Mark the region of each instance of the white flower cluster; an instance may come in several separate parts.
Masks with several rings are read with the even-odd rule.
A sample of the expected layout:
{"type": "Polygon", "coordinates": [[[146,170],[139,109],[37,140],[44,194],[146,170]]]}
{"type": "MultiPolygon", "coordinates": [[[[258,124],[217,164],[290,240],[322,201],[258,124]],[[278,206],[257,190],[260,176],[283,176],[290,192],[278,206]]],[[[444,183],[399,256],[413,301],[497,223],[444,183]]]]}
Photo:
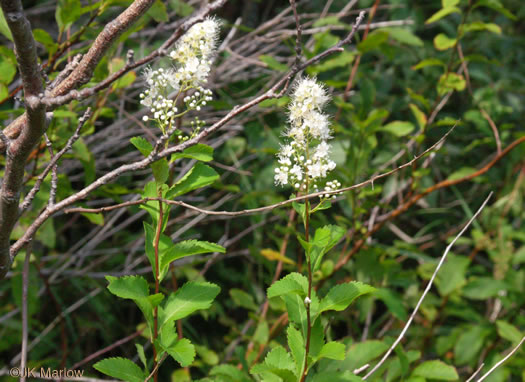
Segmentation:
{"type": "MultiPolygon", "coordinates": [[[[148,68],[145,72],[145,77],[148,89],[140,94],[141,104],[149,107],[154,119],[163,127],[168,126],[177,115],[176,101],[169,99],[170,93],[178,94],[192,89],[196,89],[194,94],[184,99],[187,107],[199,111],[201,107],[211,100],[211,91],[200,86],[207,81],[207,79],[215,50],[219,31],[219,22],[212,18],[207,18],[206,20],[191,27],[188,31],[178,42],[174,50],[169,55],[174,62],[174,66],[170,68],[153,70],[148,68]]],[[[148,116],[143,116],[144,121],[150,120],[148,116]]]]}
{"type": "MultiPolygon", "coordinates": [[[[279,166],[275,170],[274,180],[277,185],[283,185],[291,184],[296,190],[305,191],[310,188],[318,191],[320,181],[327,176],[328,172],[334,169],[336,165],[329,157],[331,147],[327,142],[331,137],[331,133],[328,116],[322,113],[322,108],[329,99],[324,89],[315,79],[303,78],[298,83],[292,95],[292,101],[289,107],[290,113],[289,117],[290,125],[285,134],[291,141],[282,147],[278,155],[279,166]]],[[[327,191],[336,190],[333,186],[340,183],[334,180],[327,191]]]]}

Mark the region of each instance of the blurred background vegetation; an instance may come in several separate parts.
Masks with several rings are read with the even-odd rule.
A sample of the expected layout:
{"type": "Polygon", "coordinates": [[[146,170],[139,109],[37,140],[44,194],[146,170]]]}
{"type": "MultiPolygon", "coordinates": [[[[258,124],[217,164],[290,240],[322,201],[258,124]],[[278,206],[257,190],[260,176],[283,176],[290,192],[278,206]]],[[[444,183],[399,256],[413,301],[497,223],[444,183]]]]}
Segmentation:
{"type": "MultiPolygon", "coordinates": [[[[383,180],[340,196],[330,209],[315,215],[312,225],[336,224],[348,230],[344,240],[329,253],[316,277],[326,287],[345,280],[360,280],[380,290],[330,318],[327,336],[351,344],[343,368],[350,370],[377,361],[398,335],[449,242],[492,190],[495,194],[474,225],[454,247],[400,347],[372,380],[434,380],[417,366],[435,358],[455,367],[461,380],[465,380],[483,363],[485,372],[522,339],[525,328],[525,237],[523,200],[525,189],[525,9],[521,0],[343,1],[298,1],[303,29],[303,51],[307,59],[330,47],[347,34],[360,9],[367,9],[367,16],[353,45],[304,71],[324,82],[332,95],[329,111],[334,129],[334,176],[346,187],[406,163],[440,139],[452,126],[457,126],[435,152],[383,180]]],[[[105,275],[147,274],[151,271],[144,255],[142,220],[147,219],[145,211],[132,207],[101,214],[61,214],[48,221],[37,233],[31,261],[29,299],[29,366],[78,368],[95,377],[102,378],[91,366],[100,358],[121,355],[138,360],[132,339],[141,342],[141,314],[132,302],[117,301],[106,289],[105,275]],[[103,354],[89,356],[109,346],[103,354]]],[[[212,376],[212,380],[246,380],[250,367],[276,343],[284,343],[284,306],[273,300],[262,314],[267,288],[282,265],[282,275],[301,267],[302,249],[289,234],[302,226],[287,208],[240,218],[207,216],[173,206],[168,231],[174,241],[191,238],[216,242],[227,248],[226,254],[199,255],[173,263],[172,273],[178,282],[205,278],[223,288],[212,308],[182,322],[183,335],[199,346],[197,360],[191,368],[180,370],[168,360],[161,373],[161,381],[182,381],[212,376]]],[[[209,85],[216,98],[199,116],[209,124],[274,84],[295,61],[295,23],[287,0],[231,0],[217,15],[223,22],[220,50],[209,85]]],[[[104,91],[83,102],[75,102],[57,110],[47,132],[57,152],[64,145],[88,105],[95,111],[72,150],[59,166],[58,201],[118,165],[141,158],[128,139],[140,135],[152,141],[158,132],[143,124],[138,97],[144,86],[139,72],[132,72],[104,91]]],[[[287,118],[286,96],[252,108],[204,142],[216,149],[211,165],[222,176],[212,187],[184,196],[183,200],[196,206],[233,211],[264,206],[289,198],[290,191],[273,186],[274,159],[287,118]]],[[[24,1],[38,44],[38,52],[51,80],[75,54],[85,52],[101,28],[129,4],[129,0],[24,1]]],[[[129,48],[140,58],[161,45],[182,19],[200,7],[200,1],[159,0],[142,20],[119,40],[97,67],[91,86],[124,65],[129,48]]],[[[0,369],[19,364],[22,251],[7,279],[0,283],[0,369]]],[[[0,118],[5,126],[23,111],[18,95],[20,80],[4,24],[0,23],[0,118]]],[[[134,199],[152,176],[149,170],[124,176],[93,193],[82,205],[96,207],[134,199]]],[[[486,381],[525,381],[525,349],[521,349],[486,381]]],[[[50,185],[49,178],[13,233],[19,238],[48,200],[50,185]]],[[[50,157],[44,141],[30,157],[26,182],[29,188],[50,157]]],[[[171,169],[174,180],[186,171],[192,161],[181,160],[171,169]]],[[[331,369],[327,361],[319,367],[331,369]]]]}

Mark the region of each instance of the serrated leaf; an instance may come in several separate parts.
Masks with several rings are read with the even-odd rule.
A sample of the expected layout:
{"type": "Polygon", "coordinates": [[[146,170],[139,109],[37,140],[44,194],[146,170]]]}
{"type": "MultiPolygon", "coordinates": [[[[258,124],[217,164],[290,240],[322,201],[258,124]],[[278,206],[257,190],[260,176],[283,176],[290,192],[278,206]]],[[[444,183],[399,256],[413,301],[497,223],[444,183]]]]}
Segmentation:
{"type": "Polygon", "coordinates": [[[172,161],[183,158],[193,159],[205,162],[211,161],[213,159],[213,155],[214,149],[208,145],[202,144],[197,144],[187,148],[181,153],[176,153],[171,156],[172,161]]]}
{"type": "Polygon", "coordinates": [[[168,199],[172,199],[176,197],[187,193],[193,190],[207,186],[211,184],[219,178],[219,175],[210,167],[199,162],[187,173],[167,192],[166,197],[168,199]]]}
{"type": "Polygon", "coordinates": [[[225,253],[226,249],[220,245],[204,241],[192,240],[187,240],[169,246],[162,254],[160,258],[160,267],[163,271],[172,262],[181,258],[198,254],[218,252],[225,253]]]}
{"type": "Polygon", "coordinates": [[[433,360],[424,362],[416,367],[411,376],[419,376],[425,378],[440,380],[444,380],[453,381],[459,379],[459,377],[454,367],[446,364],[439,360],[433,360]]]}
{"type": "Polygon", "coordinates": [[[393,121],[382,127],[381,130],[392,134],[398,137],[402,137],[407,135],[411,133],[414,129],[414,125],[410,122],[406,121],[393,121]]]}
{"type": "Polygon", "coordinates": [[[448,7],[443,8],[434,14],[428,19],[425,22],[425,24],[429,24],[437,21],[445,17],[450,14],[455,13],[461,13],[461,11],[458,7],[452,6],[448,7]]]}
{"type": "Polygon", "coordinates": [[[113,358],[109,358],[99,361],[92,366],[97,370],[109,376],[128,382],[143,382],[146,377],[140,367],[133,362],[131,360],[119,357],[115,357],[113,358]]]}
{"type": "Polygon", "coordinates": [[[269,287],[267,292],[268,298],[271,298],[284,295],[290,293],[295,293],[300,294],[303,296],[307,294],[308,286],[308,281],[306,277],[298,273],[294,272],[289,274],[283,278],[279,280],[274,283],[269,287]]]}
{"type": "Polygon", "coordinates": [[[375,291],[375,288],[369,285],[359,282],[350,282],[337,285],[331,288],[327,295],[321,300],[319,310],[322,312],[330,310],[340,311],[344,310],[359,296],[375,291]]]}
{"type": "Polygon", "coordinates": [[[110,292],[115,295],[121,298],[130,299],[138,299],[149,296],[149,289],[147,281],[141,276],[124,276],[119,278],[107,275],[106,278],[110,284],[107,287],[110,292]]]}
{"type": "Polygon", "coordinates": [[[198,310],[204,309],[208,309],[211,305],[213,301],[220,291],[219,286],[208,282],[192,282],[194,281],[185,283],[176,293],[170,295],[164,306],[163,313],[159,320],[161,329],[165,325],[166,325],[185,317],[193,313],[198,310]]]}
{"type": "Polygon", "coordinates": [[[454,347],[454,353],[455,365],[464,365],[468,364],[476,359],[484,346],[484,339],[488,333],[486,329],[481,326],[477,325],[464,328],[457,341],[454,347]]]}
{"type": "Polygon", "coordinates": [[[434,45],[437,50],[444,51],[449,49],[453,47],[457,44],[457,39],[455,38],[450,38],[446,35],[442,33],[441,33],[436,36],[435,37],[433,41],[434,45]]]}
{"type": "Polygon", "coordinates": [[[504,15],[510,19],[516,21],[517,17],[504,7],[499,0],[478,0],[474,5],[472,9],[474,9],[478,7],[487,7],[492,9],[504,15]]]}
{"type": "Polygon", "coordinates": [[[279,345],[272,349],[267,355],[264,361],[265,364],[272,368],[278,369],[289,370],[294,371],[295,367],[295,364],[290,354],[283,347],[279,345]]]}
{"type": "Polygon", "coordinates": [[[165,349],[167,353],[183,367],[187,367],[194,361],[196,353],[195,348],[191,341],[185,338],[178,340],[174,345],[166,349],[165,349]]]}
{"type": "Polygon", "coordinates": [[[504,281],[500,280],[496,280],[490,277],[477,277],[469,281],[462,290],[462,293],[465,297],[476,300],[485,300],[491,297],[496,297],[500,292],[505,290],[508,288],[504,281]]]}
{"type": "Polygon", "coordinates": [[[293,358],[295,363],[295,374],[298,378],[302,374],[304,367],[305,348],[304,341],[303,337],[300,332],[291,325],[287,328],[287,341],[293,358]]]}

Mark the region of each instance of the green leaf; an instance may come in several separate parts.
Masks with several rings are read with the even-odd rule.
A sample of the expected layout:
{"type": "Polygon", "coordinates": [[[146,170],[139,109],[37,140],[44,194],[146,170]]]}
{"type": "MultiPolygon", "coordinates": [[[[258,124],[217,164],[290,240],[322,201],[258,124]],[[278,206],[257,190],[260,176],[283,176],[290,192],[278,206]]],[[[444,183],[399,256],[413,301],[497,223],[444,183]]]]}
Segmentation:
{"type": "Polygon", "coordinates": [[[337,360],[344,360],[345,356],[345,348],[344,344],[337,342],[333,341],[325,344],[322,348],[320,352],[318,357],[319,359],[324,358],[332,359],[337,360]]]}
{"type": "Polygon", "coordinates": [[[133,362],[131,360],[119,357],[115,357],[113,358],[109,358],[99,361],[92,366],[97,370],[109,376],[128,382],[143,382],[146,377],[140,367],[133,362]]]}
{"type": "Polygon", "coordinates": [[[439,33],[433,40],[435,48],[438,50],[443,51],[447,50],[453,47],[457,44],[457,39],[455,38],[450,38],[446,35],[442,33],[439,33]]]}
{"type": "Polygon", "coordinates": [[[157,23],[165,22],[169,21],[169,20],[166,7],[164,3],[160,0],[156,0],[148,11],[147,14],[153,18],[157,23]]]}
{"type": "Polygon", "coordinates": [[[458,170],[454,171],[453,173],[448,176],[447,180],[450,181],[461,179],[472,174],[478,170],[472,167],[463,167],[458,170]]]}
{"type": "Polygon", "coordinates": [[[419,376],[425,378],[440,380],[444,380],[453,381],[459,379],[459,377],[454,367],[446,364],[444,362],[437,360],[433,360],[431,361],[427,361],[417,366],[413,372],[411,376],[419,376]]]}
{"type": "Polygon", "coordinates": [[[320,373],[314,375],[311,382],[359,382],[364,380],[356,375],[354,375],[351,371],[347,370],[345,371],[324,371],[320,373]]]}
{"type": "Polygon", "coordinates": [[[195,358],[196,353],[195,348],[191,341],[185,338],[178,340],[174,345],[166,349],[165,349],[168,354],[183,367],[186,367],[192,364],[195,358]]]}
{"type": "Polygon", "coordinates": [[[66,29],[74,23],[82,14],[82,6],[80,0],[59,0],[57,6],[55,13],[55,17],[60,30],[66,29]]]}
{"type": "Polygon", "coordinates": [[[90,222],[94,224],[103,226],[104,224],[104,216],[100,213],[81,213],[81,215],[87,218],[90,222]]]}
{"type": "Polygon", "coordinates": [[[461,13],[461,11],[458,7],[452,6],[447,7],[443,8],[437,12],[424,22],[426,23],[424,24],[429,24],[437,21],[450,14],[455,13],[461,13]]]}
{"type": "Polygon", "coordinates": [[[219,178],[219,175],[210,167],[199,162],[195,166],[184,175],[175,185],[171,187],[166,196],[167,199],[172,199],[176,197],[187,193],[193,190],[207,186],[211,184],[219,178]]]}
{"type": "Polygon", "coordinates": [[[168,300],[166,301],[162,316],[159,320],[161,329],[165,325],[177,320],[181,319],[189,315],[198,310],[207,309],[210,307],[213,301],[220,291],[220,289],[217,285],[207,282],[187,282],[175,293],[169,296],[168,300]]]}
{"type": "Polygon", "coordinates": [[[409,106],[421,130],[424,131],[425,128],[427,123],[427,118],[424,112],[421,111],[416,105],[411,103],[409,106]]]}
{"type": "Polygon", "coordinates": [[[511,324],[506,321],[501,320],[497,320],[496,322],[498,334],[503,338],[510,341],[515,345],[519,343],[523,337],[523,334],[515,326],[511,324]]]}
{"type": "MultiPolygon", "coordinates": [[[[0,71],[1,75],[0,82],[6,85],[10,84],[16,74],[17,70],[16,63],[16,59],[12,55],[6,52],[8,54],[2,54],[5,52],[0,51],[0,71]]],[[[1,11],[0,14],[4,14],[1,11]]]]}
{"type": "Polygon", "coordinates": [[[0,12],[0,33],[2,33],[6,38],[12,42],[13,40],[13,38],[11,32],[4,16],[4,12],[0,12]]]}
{"type": "Polygon", "coordinates": [[[414,129],[414,125],[410,122],[406,121],[393,121],[382,127],[381,130],[392,134],[398,137],[402,137],[407,135],[411,133],[414,129]]]}
{"type": "Polygon", "coordinates": [[[272,368],[277,369],[287,370],[294,371],[295,367],[295,364],[290,354],[282,346],[278,345],[269,352],[266,357],[264,361],[265,364],[272,368]]]}
{"type": "Polygon", "coordinates": [[[149,287],[147,281],[141,276],[124,276],[119,278],[107,275],[106,278],[110,284],[107,287],[110,292],[115,295],[121,298],[128,299],[139,299],[143,297],[147,297],[149,294],[149,287]]]}
{"type": "Polygon", "coordinates": [[[486,329],[478,325],[466,327],[460,335],[454,347],[454,356],[456,365],[465,365],[477,359],[479,353],[483,347],[485,338],[488,333],[486,329]]]}
{"type": "Polygon", "coordinates": [[[508,18],[512,20],[516,20],[518,18],[517,17],[504,7],[499,0],[478,0],[472,9],[475,9],[479,7],[487,7],[492,9],[504,15],[508,18]]]}
{"type": "Polygon", "coordinates": [[[382,28],[383,31],[387,31],[392,38],[401,43],[412,46],[418,46],[420,47],[424,45],[423,41],[413,33],[410,29],[406,28],[396,27],[391,27],[389,28],[382,28]]]}
{"type": "Polygon", "coordinates": [[[312,265],[312,272],[317,271],[320,267],[323,256],[335,246],[344,235],[346,231],[341,227],[333,225],[327,225],[315,231],[315,234],[309,243],[311,249],[306,251],[309,257],[312,265]]]}
{"type": "Polygon", "coordinates": [[[288,70],[288,66],[277,61],[274,57],[267,55],[259,55],[259,60],[266,64],[269,68],[277,71],[284,72],[288,70]]]}
{"type": "Polygon", "coordinates": [[[214,149],[208,145],[202,144],[198,144],[191,146],[186,149],[181,153],[174,153],[171,158],[173,162],[178,159],[185,158],[198,160],[204,162],[210,162],[213,158],[213,153],[214,149]]]}
{"type": "Polygon", "coordinates": [[[295,362],[295,374],[298,378],[302,374],[304,367],[305,349],[304,340],[300,332],[291,325],[288,326],[287,333],[287,341],[293,358],[295,362]]]}
{"type": "Polygon", "coordinates": [[[381,30],[376,30],[371,32],[365,40],[357,44],[358,51],[362,54],[371,51],[380,47],[380,46],[388,41],[389,33],[381,30]]]}
{"type": "Polygon", "coordinates": [[[294,272],[289,274],[283,278],[277,281],[270,286],[267,291],[268,298],[271,298],[284,295],[290,293],[295,293],[304,296],[307,294],[308,286],[308,281],[306,277],[298,273],[294,272]]]}
{"type": "Polygon", "coordinates": [[[403,299],[396,293],[389,289],[383,288],[377,290],[374,294],[376,296],[386,305],[389,310],[394,316],[402,321],[406,321],[408,315],[406,310],[403,304],[403,299]]]}
{"type": "Polygon", "coordinates": [[[507,286],[504,281],[500,280],[496,280],[490,277],[480,277],[474,278],[463,288],[463,296],[471,299],[478,300],[485,300],[491,297],[495,297],[502,291],[506,290],[507,286]]]}
{"type": "Polygon", "coordinates": [[[445,63],[441,60],[434,58],[428,58],[430,59],[425,59],[421,61],[417,64],[413,66],[412,67],[413,70],[417,70],[430,66],[440,66],[445,67],[445,63]]]}
{"type": "Polygon", "coordinates": [[[390,347],[385,343],[378,340],[366,340],[366,341],[354,344],[350,348],[345,359],[342,364],[341,368],[348,370],[353,370],[356,368],[360,367],[369,362],[382,355],[390,347]]]}
{"type": "Polygon", "coordinates": [[[440,77],[437,89],[439,95],[443,95],[448,92],[453,90],[460,91],[464,90],[466,86],[466,82],[463,76],[458,74],[449,72],[444,74],[440,77]]]}
{"type": "Polygon", "coordinates": [[[224,381],[247,382],[252,380],[241,370],[232,365],[227,364],[224,364],[213,367],[209,373],[210,376],[224,376],[228,378],[224,381]]]}
{"type": "Polygon", "coordinates": [[[155,180],[156,180],[157,184],[164,184],[167,180],[169,176],[169,165],[166,159],[162,157],[162,159],[156,161],[151,164],[151,166],[155,180]]]}
{"type": "Polygon", "coordinates": [[[174,261],[181,258],[198,254],[218,252],[225,253],[226,249],[220,245],[204,241],[192,240],[186,240],[173,245],[170,245],[162,254],[160,258],[160,267],[164,272],[164,268],[169,267],[169,264],[174,261]]]}
{"type": "Polygon", "coordinates": [[[459,4],[460,0],[442,0],[442,8],[445,8],[457,5],[459,4]]]}
{"type": "Polygon", "coordinates": [[[359,282],[353,282],[345,283],[337,285],[331,288],[327,295],[321,300],[319,310],[322,312],[330,310],[340,311],[344,310],[359,296],[375,291],[375,288],[369,285],[359,282]]]}
{"type": "Polygon", "coordinates": [[[499,25],[492,23],[486,23],[478,21],[469,23],[463,25],[461,29],[462,33],[466,33],[476,31],[488,31],[497,34],[501,34],[502,32],[501,28],[499,25]]]}
{"type": "Polygon", "coordinates": [[[149,374],[149,368],[148,370],[147,360],[145,354],[144,347],[140,344],[135,343],[137,344],[135,344],[139,358],[141,361],[144,367],[144,370],[146,374],[149,374]]]}
{"type": "Polygon", "coordinates": [[[468,257],[462,256],[456,256],[451,253],[448,257],[446,262],[437,276],[436,283],[439,293],[443,296],[447,296],[463,287],[466,283],[466,277],[465,279],[466,272],[470,264],[468,257]]]}
{"type": "Polygon", "coordinates": [[[234,303],[238,306],[251,310],[256,311],[258,308],[253,299],[253,296],[240,289],[235,288],[231,289],[230,289],[229,293],[234,303]]]}
{"type": "Polygon", "coordinates": [[[130,143],[138,149],[144,157],[146,157],[150,154],[153,149],[153,147],[145,138],[136,136],[138,137],[133,137],[130,139],[130,143]]]}

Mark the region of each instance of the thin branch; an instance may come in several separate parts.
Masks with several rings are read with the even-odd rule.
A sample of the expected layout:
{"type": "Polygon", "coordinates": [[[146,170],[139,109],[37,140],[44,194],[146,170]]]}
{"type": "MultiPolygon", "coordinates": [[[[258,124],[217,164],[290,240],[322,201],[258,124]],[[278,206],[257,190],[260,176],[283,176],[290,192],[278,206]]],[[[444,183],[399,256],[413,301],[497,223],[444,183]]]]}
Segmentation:
{"type": "Polygon", "coordinates": [[[415,317],[422,303],[432,286],[438,272],[444,263],[449,252],[455,243],[469,227],[481,212],[491,197],[492,195],[492,191],[473,216],[469,220],[463,228],[446,248],[434,272],[417,304],[400,334],[381,359],[363,378],[364,381],[371,376],[376,371],[377,371],[386,360],[395,348],[403,338],[408,329],[415,317]]]}
{"type": "Polygon", "coordinates": [[[290,0],[290,4],[293,11],[295,21],[296,25],[296,44],[295,49],[296,53],[295,62],[295,66],[299,66],[301,61],[302,53],[301,41],[302,39],[302,28],[300,22],[299,16],[297,12],[296,5],[296,1],[294,0],[290,0]]]}
{"type": "MultiPolygon", "coordinates": [[[[25,370],[27,366],[28,338],[28,299],[29,277],[29,261],[31,256],[32,246],[30,242],[26,249],[26,251],[24,263],[22,276],[23,280],[22,289],[22,333],[21,358],[20,369],[25,370]]],[[[25,382],[27,376],[22,374],[20,381],[25,382]]]]}
{"type": "Polygon", "coordinates": [[[65,145],[63,149],[58,152],[55,156],[53,156],[46,168],[40,175],[37,179],[34,186],[26,196],[20,208],[20,214],[22,214],[31,204],[34,198],[40,189],[42,183],[46,177],[56,166],[61,157],[71,149],[73,144],[79,139],[81,130],[84,125],[89,119],[91,115],[91,108],[88,108],[82,117],[79,119],[77,127],[74,133],[68,140],[65,145]]]}
{"type": "Polygon", "coordinates": [[[484,366],[486,364],[482,363],[478,368],[471,376],[472,377],[468,377],[470,378],[464,382],[471,382],[474,378],[481,370],[484,366]]]}
{"type": "Polygon", "coordinates": [[[85,208],[79,207],[66,209],[63,213],[101,213],[110,211],[135,205],[140,205],[150,201],[161,201],[167,204],[179,206],[207,215],[240,216],[248,215],[258,213],[266,213],[277,208],[285,206],[295,202],[307,200],[325,195],[334,195],[351,190],[361,188],[369,184],[372,184],[379,179],[386,177],[402,169],[410,166],[415,162],[423,157],[442,143],[453,130],[454,126],[434,144],[419,155],[415,157],[410,161],[392,170],[375,176],[363,182],[336,190],[330,191],[323,191],[300,196],[267,206],[237,211],[215,211],[207,209],[203,209],[181,201],[150,197],[139,200],[128,201],[115,205],[97,208],[85,208]]]}
{"type": "Polygon", "coordinates": [[[482,381],[487,377],[497,368],[511,357],[514,353],[518,351],[518,350],[525,341],[525,335],[513,350],[506,355],[503,359],[498,362],[486,373],[481,377],[479,378],[477,382],[481,382],[482,381]]]}

